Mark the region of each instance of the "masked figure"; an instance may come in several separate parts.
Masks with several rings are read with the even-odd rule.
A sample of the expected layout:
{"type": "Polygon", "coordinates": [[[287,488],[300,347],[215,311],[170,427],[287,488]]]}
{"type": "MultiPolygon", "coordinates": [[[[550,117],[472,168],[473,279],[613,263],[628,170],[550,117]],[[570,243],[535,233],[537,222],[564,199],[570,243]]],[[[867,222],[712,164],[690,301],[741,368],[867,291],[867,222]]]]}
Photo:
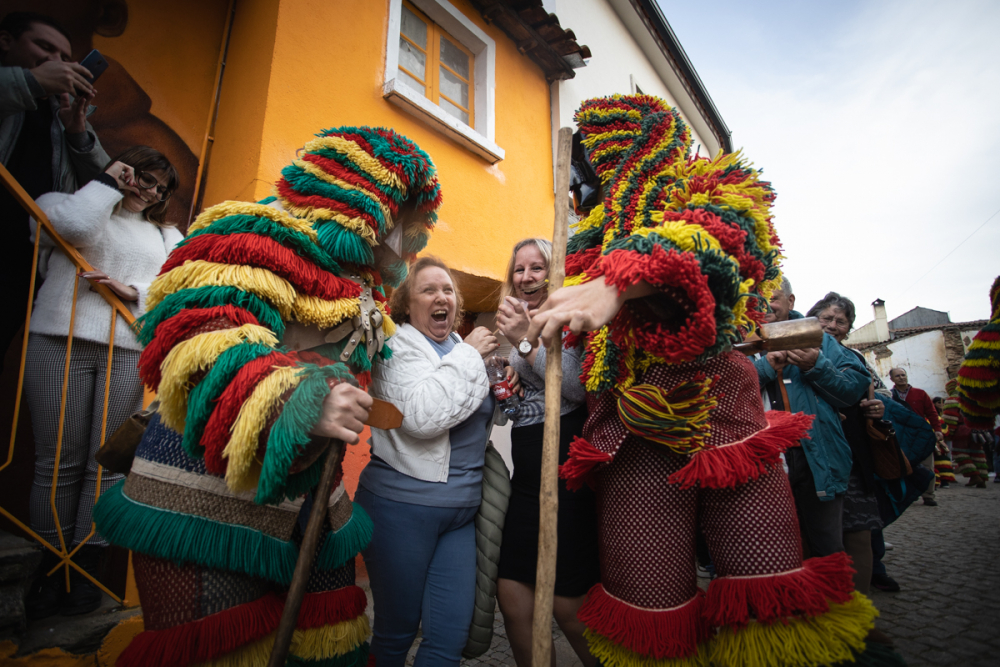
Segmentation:
{"type": "MultiPolygon", "coordinates": [[[[803,561],[794,501],[779,456],[788,447],[797,446],[811,424],[808,415],[764,411],[753,365],[731,347],[762,322],[772,290],[779,284],[779,242],[771,223],[772,188],[735,153],[708,159],[689,156],[690,132],[677,111],[653,96],[619,96],[586,101],[575,115],[591,163],[604,185],[604,199],[576,228],[566,257],[567,300],[602,281],[616,290],[624,305],[587,330],[583,371],[591,416],[560,472],[570,485],[594,484],[598,498],[602,584],[595,585],[579,614],[587,629],[591,652],[607,667],[669,665],[815,666],[854,661],[863,655],[876,612],[867,598],[853,591],[851,561],[844,553],[803,561]],[[702,530],[719,575],[704,594],[696,585],[695,536],[702,530]],[[637,298],[627,296],[636,285],[649,289],[637,298]]],[[[550,299],[553,318],[563,309],[557,291],[550,299]]]]}
{"type": "MultiPolygon", "coordinates": [[[[408,139],[387,129],[360,127],[322,131],[283,172],[274,197],[255,203],[229,201],[208,209],[195,221],[150,288],[140,339],[145,345],[139,369],[146,386],[158,392],[160,405],[140,444],[129,477],[102,497],[94,513],[98,528],[111,542],[133,550],[135,575],[143,606],[145,628],[123,653],[117,664],[139,667],[197,664],[266,665],[305,527],[304,497],[318,482],[328,446],[343,449],[343,443],[311,435],[324,412],[326,399],[340,382],[367,386],[372,360],[391,354],[384,341],[395,329],[385,305],[384,284],[395,285],[405,276],[405,261],[424,247],[440,206],[440,190],[431,159],[408,139]]],[[[349,667],[367,664],[369,628],[364,591],[354,585],[354,556],[366,546],[373,530],[368,516],[347,497],[339,472],[328,504],[328,518],[292,643],[289,664],[349,667]]]]}

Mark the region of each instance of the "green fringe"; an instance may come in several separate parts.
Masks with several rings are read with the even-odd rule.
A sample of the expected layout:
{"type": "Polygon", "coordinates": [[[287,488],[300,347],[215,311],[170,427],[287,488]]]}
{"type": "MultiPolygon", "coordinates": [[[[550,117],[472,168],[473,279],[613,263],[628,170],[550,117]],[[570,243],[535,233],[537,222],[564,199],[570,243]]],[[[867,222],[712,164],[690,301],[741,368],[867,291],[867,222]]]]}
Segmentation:
{"type": "Polygon", "coordinates": [[[204,454],[204,447],[200,445],[200,438],[220,396],[241,368],[255,359],[274,352],[274,348],[258,343],[242,343],[224,351],[202,381],[198,383],[190,393],[182,444],[186,453],[193,458],[202,458],[204,454]]]}
{"type": "Polygon", "coordinates": [[[370,648],[368,642],[363,642],[359,647],[349,652],[342,655],[320,660],[311,661],[300,658],[293,655],[289,655],[285,663],[286,667],[365,667],[368,661],[370,648]]]}
{"type": "Polygon", "coordinates": [[[255,203],[262,205],[268,205],[277,200],[277,196],[269,196],[255,203]]]}
{"type": "Polygon", "coordinates": [[[317,558],[317,566],[322,570],[333,570],[345,564],[367,547],[371,539],[373,530],[373,522],[362,507],[358,503],[353,503],[352,516],[340,530],[328,532],[317,558]]]}
{"type": "Polygon", "coordinates": [[[372,248],[363,238],[334,221],[325,221],[314,224],[321,247],[335,259],[345,263],[369,266],[374,265],[374,253],[372,248]]]}
{"type": "Polygon", "coordinates": [[[325,459],[321,457],[301,473],[290,474],[285,484],[284,496],[287,498],[296,498],[312,491],[318,484],[322,475],[325,459]]]}
{"type": "Polygon", "coordinates": [[[339,274],[341,270],[338,264],[304,233],[289,228],[268,218],[250,215],[231,215],[219,219],[208,226],[192,233],[182,241],[181,245],[185,244],[191,239],[203,234],[229,235],[243,233],[251,233],[271,238],[294,252],[308,262],[315,264],[328,272],[339,274]]]}
{"type": "Polygon", "coordinates": [[[93,510],[93,517],[100,533],[113,544],[135,551],[179,563],[194,563],[217,569],[239,572],[287,585],[291,582],[298,555],[298,548],[292,542],[285,542],[246,527],[213,521],[200,516],[183,514],[139,503],[127,497],[123,492],[124,479],[102,495],[93,510]]]}
{"type": "Polygon", "coordinates": [[[304,195],[318,195],[347,205],[372,217],[377,225],[377,233],[379,237],[383,237],[386,230],[386,220],[381,206],[370,197],[354,189],[346,189],[334,184],[326,182],[307,172],[303,169],[293,164],[282,169],[282,175],[295,191],[304,195]]]}
{"type": "Polygon", "coordinates": [[[864,652],[855,655],[855,661],[839,663],[836,667],[907,667],[907,664],[902,656],[892,647],[882,643],[869,641],[865,643],[865,648],[864,652]]]}
{"type": "Polygon", "coordinates": [[[273,504],[281,501],[284,497],[294,498],[301,494],[296,484],[296,494],[288,495],[288,471],[294,461],[304,450],[311,439],[309,432],[319,419],[323,403],[330,391],[327,378],[354,382],[350,370],[341,362],[322,367],[306,363],[301,366],[306,376],[295,389],[272,428],[268,438],[267,446],[256,494],[254,501],[259,504],[273,504]]]}
{"type": "Polygon", "coordinates": [[[260,323],[272,331],[280,339],[284,332],[285,324],[277,310],[255,295],[231,286],[203,286],[203,287],[184,289],[165,297],[156,307],[139,318],[133,326],[137,332],[137,338],[142,345],[147,345],[153,340],[157,326],[187,308],[206,308],[224,305],[231,305],[245,309],[254,314],[260,323]]]}

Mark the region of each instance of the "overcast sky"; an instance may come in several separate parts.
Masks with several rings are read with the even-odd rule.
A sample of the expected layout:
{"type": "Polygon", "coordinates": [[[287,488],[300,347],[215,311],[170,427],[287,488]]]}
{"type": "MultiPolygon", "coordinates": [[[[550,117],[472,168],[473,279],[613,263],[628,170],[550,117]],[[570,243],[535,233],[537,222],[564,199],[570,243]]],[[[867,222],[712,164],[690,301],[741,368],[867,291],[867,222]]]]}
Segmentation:
{"type": "Polygon", "coordinates": [[[1000,271],[1000,2],[994,0],[908,1],[705,1],[657,0],[732,133],[733,147],[742,150],[776,188],[775,224],[787,257],[784,267],[803,313],[830,289],[852,298],[858,309],[856,327],[872,320],[871,301],[884,298],[890,320],[917,306],[950,312],[953,322],[989,318],[988,288],[1000,271]]]}

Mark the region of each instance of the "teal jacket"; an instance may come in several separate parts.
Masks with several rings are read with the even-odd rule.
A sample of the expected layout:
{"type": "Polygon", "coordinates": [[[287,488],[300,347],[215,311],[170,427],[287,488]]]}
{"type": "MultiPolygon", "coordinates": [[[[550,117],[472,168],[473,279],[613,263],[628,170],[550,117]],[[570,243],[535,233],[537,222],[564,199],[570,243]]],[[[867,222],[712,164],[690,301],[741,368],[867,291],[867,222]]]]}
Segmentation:
{"type": "MultiPolygon", "coordinates": [[[[815,419],[806,437],[800,442],[814,478],[817,494],[821,500],[833,500],[835,496],[846,491],[852,464],[852,454],[842,430],[838,409],[856,404],[865,393],[871,381],[868,371],[855,355],[843,347],[830,335],[824,334],[821,351],[814,367],[805,373],[795,366],[788,365],[782,370],[791,411],[814,415],[815,419]]],[[[776,372],[764,356],[754,360],[761,388],[776,379],[776,372]]]]}

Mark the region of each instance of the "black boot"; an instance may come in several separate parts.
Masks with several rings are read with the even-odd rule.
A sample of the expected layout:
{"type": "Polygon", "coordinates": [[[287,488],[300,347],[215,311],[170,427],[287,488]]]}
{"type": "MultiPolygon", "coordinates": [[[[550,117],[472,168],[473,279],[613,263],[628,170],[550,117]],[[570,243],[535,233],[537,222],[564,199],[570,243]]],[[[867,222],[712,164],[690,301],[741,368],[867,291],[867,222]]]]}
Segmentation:
{"type": "MultiPolygon", "coordinates": [[[[70,572],[70,592],[63,598],[59,613],[65,616],[85,614],[96,610],[102,602],[103,592],[96,586],[73,568],[70,572]]],[[[97,580],[100,573],[100,566],[106,547],[86,545],[79,549],[73,560],[85,571],[97,580]]]]}
{"type": "Polygon", "coordinates": [[[29,589],[28,595],[25,601],[25,609],[28,620],[38,620],[52,616],[60,611],[60,599],[64,591],[64,574],[62,569],[57,570],[52,576],[46,576],[47,572],[59,563],[59,556],[46,549],[41,563],[36,571],[36,575],[29,589]]]}

